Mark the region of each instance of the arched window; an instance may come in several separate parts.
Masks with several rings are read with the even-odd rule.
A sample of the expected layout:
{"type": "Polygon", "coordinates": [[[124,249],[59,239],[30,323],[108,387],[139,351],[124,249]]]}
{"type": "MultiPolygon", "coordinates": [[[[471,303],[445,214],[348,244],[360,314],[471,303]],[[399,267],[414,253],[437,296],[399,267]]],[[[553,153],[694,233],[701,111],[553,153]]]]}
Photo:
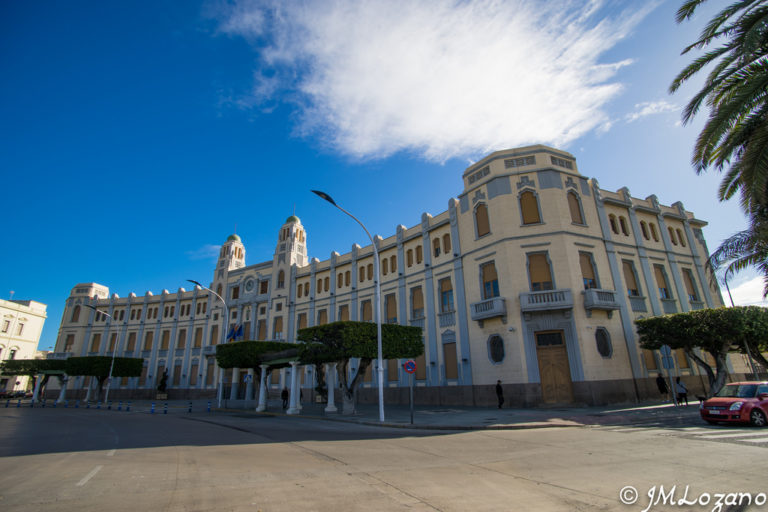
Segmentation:
{"type": "Polygon", "coordinates": [[[285,274],[283,270],[280,270],[278,274],[277,284],[277,288],[284,288],[285,284],[285,274]]]}
{"type": "Polygon", "coordinates": [[[337,288],[341,288],[343,285],[343,274],[341,273],[340,272],[337,276],[337,288]]]}
{"type": "Polygon", "coordinates": [[[572,223],[582,225],[584,224],[584,221],[579,196],[574,192],[569,192],[567,195],[567,199],[572,222],[572,223]]]}
{"type": "Polygon", "coordinates": [[[521,211],[522,221],[522,225],[537,224],[541,223],[541,220],[537,196],[531,191],[524,191],[519,197],[521,211]]]}
{"type": "Polygon", "coordinates": [[[680,229],[676,229],[677,237],[682,247],[686,247],[686,244],[685,239],[681,230],[680,229]]]}
{"type": "Polygon", "coordinates": [[[387,275],[389,270],[388,260],[385,256],[385,258],[382,258],[381,265],[382,263],[382,273],[383,275],[387,275]]]}
{"type": "Polygon", "coordinates": [[[609,217],[609,221],[611,229],[614,234],[619,234],[619,230],[616,217],[614,214],[610,214],[609,217]]]}
{"type": "Polygon", "coordinates": [[[655,224],[651,223],[649,223],[649,226],[651,233],[652,238],[657,242],[659,241],[659,238],[656,229],[655,224]]]}
{"type": "Polygon", "coordinates": [[[440,254],[440,239],[436,237],[433,241],[433,251],[434,257],[438,257],[440,254]]]}
{"type": "Polygon", "coordinates": [[[322,279],[318,277],[317,282],[316,291],[317,293],[321,293],[323,291],[322,288],[322,279]]]}
{"type": "Polygon", "coordinates": [[[350,284],[350,276],[351,274],[349,270],[347,271],[346,271],[344,275],[345,277],[345,286],[349,286],[350,284]]]}
{"type": "Polygon", "coordinates": [[[619,216],[619,221],[621,228],[622,233],[626,236],[629,236],[629,231],[627,221],[625,217],[621,216],[620,218],[619,216]]]}
{"type": "Polygon", "coordinates": [[[640,225],[642,234],[644,239],[646,240],[650,240],[648,232],[648,227],[645,221],[640,221],[640,225]]]}
{"type": "Polygon", "coordinates": [[[396,255],[392,255],[390,258],[390,267],[392,272],[395,273],[397,270],[397,262],[396,255]]]}
{"type": "Polygon", "coordinates": [[[476,228],[477,237],[481,237],[486,235],[490,233],[490,228],[488,212],[486,205],[483,203],[479,203],[475,208],[475,212],[474,212],[476,228]]]}
{"type": "Polygon", "coordinates": [[[406,250],[407,267],[411,267],[413,264],[413,250],[411,249],[406,250]]]}
{"type": "Polygon", "coordinates": [[[303,284],[301,283],[299,283],[297,287],[297,295],[298,297],[302,297],[303,295],[303,284]]]}
{"type": "Polygon", "coordinates": [[[79,321],[79,317],[81,309],[80,305],[76,305],[74,309],[73,310],[71,318],[71,322],[74,323],[79,321]]]}
{"type": "Polygon", "coordinates": [[[373,278],[373,264],[368,264],[367,267],[367,276],[368,280],[372,280],[373,278]]]}
{"type": "Polygon", "coordinates": [[[675,233],[673,229],[674,228],[668,227],[668,231],[670,239],[670,240],[674,246],[678,245],[675,234],[675,233]]]}
{"type": "Polygon", "coordinates": [[[421,245],[416,246],[416,262],[417,264],[421,264],[423,259],[423,249],[421,245]]]}
{"type": "Polygon", "coordinates": [[[222,286],[220,283],[217,287],[217,289],[216,293],[219,295],[221,295],[222,291],[222,286]]]}
{"type": "Polygon", "coordinates": [[[449,234],[445,234],[443,237],[443,249],[444,253],[449,254],[451,251],[451,239],[449,234]]]}
{"type": "Polygon", "coordinates": [[[365,278],[365,267],[363,266],[362,265],[359,269],[359,282],[364,282],[365,278]]]}
{"type": "Polygon", "coordinates": [[[330,277],[328,276],[327,275],[324,279],[324,291],[327,292],[330,290],[330,277]]]}

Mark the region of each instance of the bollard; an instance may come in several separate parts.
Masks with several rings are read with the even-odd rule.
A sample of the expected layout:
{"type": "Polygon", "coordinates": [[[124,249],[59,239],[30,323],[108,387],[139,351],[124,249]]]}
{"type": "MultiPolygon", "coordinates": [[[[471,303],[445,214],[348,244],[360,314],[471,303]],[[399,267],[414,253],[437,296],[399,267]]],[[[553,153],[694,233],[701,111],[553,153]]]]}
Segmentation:
{"type": "Polygon", "coordinates": [[[155,413],[155,402],[152,402],[151,405],[151,409],[150,413],[153,414],[155,413]]]}
{"type": "Polygon", "coordinates": [[[98,401],[97,403],[97,407],[95,408],[100,409],[101,409],[101,401],[98,401]]]}
{"type": "Polygon", "coordinates": [[[119,411],[123,410],[122,409],[122,401],[119,401],[117,409],[119,411]]]}
{"type": "Polygon", "coordinates": [[[90,407],[90,401],[89,399],[86,403],[86,408],[89,409],[90,407]]]}
{"type": "Polygon", "coordinates": [[[65,400],[64,407],[67,408],[68,408],[68,400],[65,400]]]}
{"type": "Polygon", "coordinates": [[[17,406],[18,409],[21,405],[21,399],[18,399],[17,406]]]}
{"type": "Polygon", "coordinates": [[[128,401],[126,407],[126,411],[129,412],[130,410],[131,405],[131,401],[128,401]]]}
{"type": "Polygon", "coordinates": [[[53,408],[56,408],[57,406],[57,401],[54,401],[53,404],[53,408]]]}
{"type": "Polygon", "coordinates": [[[208,401],[207,404],[207,412],[211,413],[211,401],[208,401]]]}
{"type": "Polygon", "coordinates": [[[167,414],[168,412],[168,406],[167,401],[164,405],[164,410],[163,414],[167,414]]]}
{"type": "Polygon", "coordinates": [[[192,411],[192,402],[190,401],[188,405],[188,413],[191,413],[192,411]]]}
{"type": "Polygon", "coordinates": [[[76,400],[75,403],[75,408],[79,408],[79,400],[76,400]]]}
{"type": "Polygon", "coordinates": [[[112,408],[112,401],[108,401],[107,408],[107,410],[111,410],[112,408]]]}

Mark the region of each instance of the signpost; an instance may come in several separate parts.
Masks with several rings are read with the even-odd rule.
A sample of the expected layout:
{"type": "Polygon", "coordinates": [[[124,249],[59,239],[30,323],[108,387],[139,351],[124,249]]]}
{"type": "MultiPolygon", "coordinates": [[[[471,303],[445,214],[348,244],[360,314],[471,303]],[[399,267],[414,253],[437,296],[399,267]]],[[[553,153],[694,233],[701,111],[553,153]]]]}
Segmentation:
{"type": "Polygon", "coordinates": [[[414,410],[414,397],[413,393],[414,383],[414,374],[416,370],[416,364],[414,360],[410,359],[403,364],[403,368],[410,376],[410,423],[413,424],[414,410]]]}

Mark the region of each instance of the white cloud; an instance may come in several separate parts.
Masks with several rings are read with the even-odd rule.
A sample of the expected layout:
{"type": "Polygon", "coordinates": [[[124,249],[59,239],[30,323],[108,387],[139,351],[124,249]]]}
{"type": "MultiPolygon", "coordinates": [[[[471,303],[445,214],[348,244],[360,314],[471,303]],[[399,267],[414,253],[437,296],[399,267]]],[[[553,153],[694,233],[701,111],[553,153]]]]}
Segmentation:
{"type": "Polygon", "coordinates": [[[610,0],[429,0],[334,0],[311,2],[265,0],[235,2],[219,12],[220,31],[248,38],[260,51],[253,95],[256,102],[273,103],[278,95],[298,106],[297,134],[319,136],[336,150],[356,158],[382,158],[399,151],[411,151],[438,162],[455,156],[470,157],[492,150],[530,143],[563,145],[600,126],[605,131],[611,124],[603,106],[620,92],[622,86],[614,81],[617,70],[632,61],[600,62],[600,57],[626,35],[658,2],[633,3],[619,14],[610,0]],[[609,9],[615,14],[609,18],[600,14],[609,9]]]}
{"type": "Polygon", "coordinates": [[[627,122],[632,122],[647,116],[669,112],[673,112],[679,110],[678,106],[669,103],[661,99],[660,101],[639,103],[635,105],[635,111],[631,113],[627,114],[625,118],[627,122]]]}
{"type": "MultiPolygon", "coordinates": [[[[738,306],[755,305],[768,307],[768,300],[763,298],[763,292],[765,284],[762,277],[758,276],[731,288],[731,293],[733,298],[734,304],[738,306]]],[[[728,305],[730,301],[727,295],[727,290],[722,286],[723,298],[728,305]]]]}
{"type": "Polygon", "coordinates": [[[219,252],[221,246],[219,245],[207,244],[197,249],[186,251],[185,254],[192,260],[217,259],[219,252]]]}

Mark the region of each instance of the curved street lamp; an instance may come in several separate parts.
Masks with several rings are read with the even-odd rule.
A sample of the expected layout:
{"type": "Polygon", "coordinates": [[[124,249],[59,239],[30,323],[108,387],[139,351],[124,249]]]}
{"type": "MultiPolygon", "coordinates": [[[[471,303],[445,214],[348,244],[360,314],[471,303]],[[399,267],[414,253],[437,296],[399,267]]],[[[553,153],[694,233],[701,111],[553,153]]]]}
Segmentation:
{"type": "MultiPolygon", "coordinates": [[[[226,341],[228,322],[229,317],[228,308],[225,301],[219,294],[215,292],[211,289],[203,285],[199,282],[194,280],[188,279],[187,281],[196,285],[203,289],[207,290],[219,299],[222,303],[225,311],[223,327],[223,332],[226,341]]],[[[222,371],[220,375],[218,390],[217,394],[218,406],[220,409],[222,404],[223,386],[223,380],[224,376],[222,371]]]]}
{"type": "MultiPolygon", "coordinates": [[[[115,346],[112,351],[113,352],[111,362],[110,368],[108,376],[108,381],[107,387],[105,392],[104,403],[108,403],[108,397],[111,385],[113,371],[116,353],[117,353],[120,339],[119,332],[119,325],[117,328],[118,332],[118,336],[116,341],[115,346]]],[[[115,320],[114,317],[108,313],[101,311],[94,306],[85,303],[85,306],[111,319],[114,324],[115,320]]],[[[98,400],[98,389],[96,399],[98,400]]]]}
{"type": "Polygon", "coordinates": [[[379,268],[380,263],[378,250],[372,236],[362,222],[349,212],[340,206],[327,194],[321,191],[313,190],[310,191],[328,202],[356,221],[363,229],[370,240],[373,248],[374,256],[375,292],[375,311],[377,327],[378,372],[378,388],[379,412],[380,422],[384,422],[385,418],[384,413],[383,388],[383,378],[382,335],[381,310],[381,301],[380,278],[379,268]]]}

